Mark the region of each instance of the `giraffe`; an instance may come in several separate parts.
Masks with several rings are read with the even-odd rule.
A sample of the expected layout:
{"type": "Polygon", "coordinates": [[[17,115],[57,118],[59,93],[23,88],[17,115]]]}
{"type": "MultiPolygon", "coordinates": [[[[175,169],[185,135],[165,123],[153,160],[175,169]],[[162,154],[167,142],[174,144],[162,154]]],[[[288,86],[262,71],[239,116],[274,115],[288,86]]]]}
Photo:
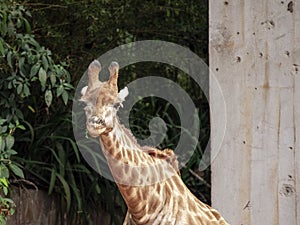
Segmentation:
{"type": "Polygon", "coordinates": [[[124,199],[128,209],[123,225],[209,225],[229,225],[218,211],[203,203],[194,196],[185,185],[181,179],[176,157],[172,150],[168,149],[162,150],[147,146],[140,146],[130,131],[121,124],[117,116],[117,112],[128,94],[127,86],[118,93],[117,83],[119,66],[117,62],[112,62],[109,67],[110,76],[107,81],[101,82],[98,78],[101,69],[101,65],[99,61],[95,60],[88,66],[88,86],[82,89],[80,101],[85,102],[86,126],[87,132],[91,137],[98,138],[102,150],[115,181],[124,199]]]}

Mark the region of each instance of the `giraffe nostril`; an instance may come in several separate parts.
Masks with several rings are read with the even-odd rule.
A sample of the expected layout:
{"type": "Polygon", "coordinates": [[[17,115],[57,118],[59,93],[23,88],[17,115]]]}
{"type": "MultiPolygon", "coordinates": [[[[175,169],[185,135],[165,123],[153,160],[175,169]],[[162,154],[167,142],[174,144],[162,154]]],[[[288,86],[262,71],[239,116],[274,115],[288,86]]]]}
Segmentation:
{"type": "Polygon", "coordinates": [[[97,123],[102,125],[103,127],[105,125],[105,121],[101,119],[100,118],[97,122],[97,123]]]}

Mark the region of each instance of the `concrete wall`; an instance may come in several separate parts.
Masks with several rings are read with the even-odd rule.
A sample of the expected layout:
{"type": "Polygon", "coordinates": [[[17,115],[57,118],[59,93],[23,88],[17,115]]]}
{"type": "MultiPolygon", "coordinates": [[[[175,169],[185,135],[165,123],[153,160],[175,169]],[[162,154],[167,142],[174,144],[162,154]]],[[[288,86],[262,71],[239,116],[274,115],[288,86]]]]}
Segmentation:
{"type": "MultiPolygon", "coordinates": [[[[220,84],[225,99],[227,121],[225,135],[220,149],[219,142],[213,135],[219,131],[218,114],[212,116],[212,155],[217,155],[212,162],[212,203],[232,225],[247,225],[270,224],[295,225],[300,224],[300,61],[300,1],[272,0],[241,0],[237,1],[229,0],[209,1],[209,12],[210,68],[220,84]]],[[[219,106],[218,102],[211,101],[211,106],[216,112],[219,106]]],[[[210,94],[212,101],[215,96],[214,87],[212,83],[210,94]]]]}

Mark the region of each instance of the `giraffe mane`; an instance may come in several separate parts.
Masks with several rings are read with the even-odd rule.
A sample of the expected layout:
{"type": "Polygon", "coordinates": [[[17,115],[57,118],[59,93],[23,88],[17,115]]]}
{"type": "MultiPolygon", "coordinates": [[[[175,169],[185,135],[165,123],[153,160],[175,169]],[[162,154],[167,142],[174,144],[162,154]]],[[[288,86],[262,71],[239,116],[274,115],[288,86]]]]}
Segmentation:
{"type": "Polygon", "coordinates": [[[155,147],[144,145],[146,146],[140,146],[136,138],[129,129],[127,129],[124,125],[120,123],[118,116],[116,116],[117,119],[121,127],[121,128],[129,139],[135,144],[144,152],[150,155],[151,157],[156,158],[163,160],[165,160],[174,168],[176,172],[180,175],[180,171],[178,165],[178,160],[176,155],[173,150],[169,149],[160,150],[155,147]]]}
{"type": "Polygon", "coordinates": [[[118,116],[117,119],[122,129],[125,133],[127,137],[129,137],[130,140],[135,144],[140,147],[141,147],[136,138],[129,129],[125,127],[122,123],[120,123],[118,116]]]}

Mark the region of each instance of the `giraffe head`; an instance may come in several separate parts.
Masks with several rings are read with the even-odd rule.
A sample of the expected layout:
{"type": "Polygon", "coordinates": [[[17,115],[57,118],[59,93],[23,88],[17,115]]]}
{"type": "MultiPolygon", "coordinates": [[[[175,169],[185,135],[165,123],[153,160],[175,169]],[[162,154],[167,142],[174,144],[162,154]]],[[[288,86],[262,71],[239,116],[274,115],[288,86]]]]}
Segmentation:
{"type": "Polygon", "coordinates": [[[127,86],[119,92],[118,91],[117,83],[119,66],[117,62],[112,62],[109,67],[110,76],[108,80],[104,82],[101,82],[98,77],[101,70],[101,65],[99,61],[95,60],[88,66],[88,86],[84,87],[81,92],[82,96],[80,100],[86,104],[85,109],[87,130],[90,136],[94,137],[98,137],[102,134],[107,134],[113,129],[117,111],[122,104],[128,94],[127,86]]]}

